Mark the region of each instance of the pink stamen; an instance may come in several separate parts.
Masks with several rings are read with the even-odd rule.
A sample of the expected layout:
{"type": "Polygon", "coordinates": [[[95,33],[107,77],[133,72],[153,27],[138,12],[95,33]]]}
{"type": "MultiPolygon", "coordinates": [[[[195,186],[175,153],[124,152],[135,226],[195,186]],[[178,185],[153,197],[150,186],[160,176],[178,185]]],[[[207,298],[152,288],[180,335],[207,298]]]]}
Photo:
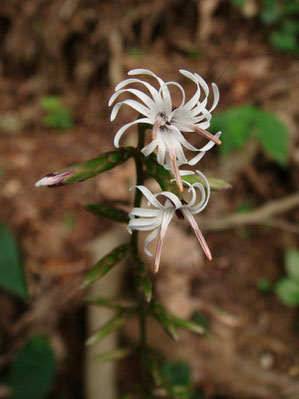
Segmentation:
{"type": "Polygon", "coordinates": [[[222,144],[221,140],[220,140],[212,134],[205,130],[199,127],[194,125],[193,127],[195,131],[196,131],[204,137],[209,140],[213,141],[215,144],[220,145],[222,144]]]}
{"type": "Polygon", "coordinates": [[[157,120],[154,125],[152,131],[152,140],[156,140],[157,136],[157,132],[159,128],[160,128],[162,123],[161,124],[161,120],[157,120]]]}
{"type": "Polygon", "coordinates": [[[193,215],[188,212],[187,216],[189,220],[190,224],[193,229],[200,244],[205,254],[209,260],[212,260],[212,256],[209,248],[202,233],[199,228],[193,216],[193,215]]]}
{"type": "Polygon", "coordinates": [[[183,185],[182,180],[180,174],[175,152],[172,147],[170,150],[169,148],[169,154],[172,166],[173,171],[177,185],[180,191],[183,192],[183,185]]]}
{"type": "Polygon", "coordinates": [[[160,260],[161,256],[162,248],[165,236],[165,232],[161,232],[159,238],[157,245],[155,257],[154,266],[154,273],[157,273],[159,269],[160,260]]]}

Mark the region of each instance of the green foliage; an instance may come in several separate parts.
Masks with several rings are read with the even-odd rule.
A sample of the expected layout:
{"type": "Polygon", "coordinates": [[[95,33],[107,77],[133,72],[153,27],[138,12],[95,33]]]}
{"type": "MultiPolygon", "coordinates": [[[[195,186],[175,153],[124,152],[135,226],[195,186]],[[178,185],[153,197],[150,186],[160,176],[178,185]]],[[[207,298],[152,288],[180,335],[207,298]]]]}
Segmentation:
{"type": "Polygon", "coordinates": [[[10,387],[12,391],[12,399],[42,399],[46,398],[47,393],[53,382],[56,367],[54,353],[46,338],[42,336],[32,336],[24,348],[20,351],[11,367],[10,374],[10,387]]]}
{"type": "Polygon", "coordinates": [[[161,396],[174,399],[204,399],[204,394],[202,390],[194,390],[192,386],[191,379],[191,374],[190,369],[187,363],[181,361],[177,362],[166,361],[160,364],[152,360],[150,364],[151,371],[155,382],[160,388],[159,392],[161,393],[161,396]]]}
{"type": "Polygon", "coordinates": [[[201,335],[206,333],[207,329],[207,323],[203,318],[195,317],[194,320],[188,320],[180,318],[168,312],[163,306],[153,299],[151,302],[151,313],[154,318],[159,322],[167,334],[172,338],[176,340],[178,337],[177,328],[182,328],[201,335]]]}
{"type": "Polygon", "coordinates": [[[96,264],[88,273],[83,280],[81,287],[84,288],[90,285],[96,281],[101,278],[111,270],[115,266],[120,263],[130,250],[130,246],[127,244],[123,244],[113,250],[96,263],[96,264]]]}
{"type": "Polygon", "coordinates": [[[107,218],[108,219],[117,222],[124,223],[128,223],[129,219],[128,213],[125,211],[108,204],[89,204],[84,207],[87,211],[88,211],[98,216],[107,218]]]}
{"type": "Polygon", "coordinates": [[[275,116],[275,115],[269,112],[261,110],[256,110],[255,121],[256,124],[255,129],[256,138],[260,141],[260,143],[268,154],[276,161],[283,166],[287,164],[287,157],[289,149],[289,136],[288,132],[286,128],[275,116]]]}
{"type": "Polygon", "coordinates": [[[134,155],[134,148],[129,147],[125,147],[113,151],[104,153],[95,158],[88,161],[78,163],[50,174],[49,177],[56,181],[52,185],[50,184],[47,186],[54,187],[64,185],[72,183],[81,182],[98,175],[122,164],[134,155]]]}
{"type": "Polygon", "coordinates": [[[277,295],[283,304],[290,307],[294,307],[299,305],[299,251],[295,249],[290,249],[292,250],[287,251],[285,258],[285,265],[287,276],[278,281],[275,287],[275,291],[277,295]]]}
{"type": "MultiPolygon", "coordinates": [[[[298,0],[261,0],[258,15],[260,21],[270,29],[269,38],[270,43],[275,50],[279,51],[288,52],[298,56],[299,54],[299,25],[298,21],[299,15],[299,4],[298,0]]],[[[241,8],[243,8],[248,0],[231,0],[234,6],[241,8]]]]}
{"type": "Polygon", "coordinates": [[[44,126],[51,128],[62,130],[68,129],[72,127],[74,123],[70,112],[68,108],[63,104],[62,99],[58,96],[43,96],[40,101],[41,106],[45,114],[43,118],[43,122],[44,126]]]}
{"type": "Polygon", "coordinates": [[[286,270],[288,275],[291,279],[299,284],[299,251],[296,249],[291,249],[287,251],[285,259],[285,264],[286,270]]]}
{"type": "Polygon", "coordinates": [[[96,360],[101,363],[104,363],[114,361],[118,361],[123,359],[129,356],[132,352],[133,351],[129,348],[117,348],[117,349],[100,354],[95,357],[95,361],[96,360]]]}
{"type": "Polygon", "coordinates": [[[88,339],[86,343],[88,345],[92,345],[102,340],[111,333],[118,330],[126,324],[132,316],[133,316],[134,312],[130,311],[126,312],[123,312],[111,319],[101,328],[93,333],[88,339]]]}
{"type": "Polygon", "coordinates": [[[267,111],[261,110],[252,105],[242,105],[244,106],[235,107],[220,113],[213,118],[210,130],[215,133],[220,130],[223,130],[222,145],[220,148],[222,155],[228,155],[232,150],[242,148],[248,139],[254,138],[260,143],[269,156],[282,166],[287,165],[287,159],[290,143],[289,134],[286,128],[275,115],[267,111]]]}
{"type": "Polygon", "coordinates": [[[177,386],[189,386],[191,378],[190,377],[190,370],[188,364],[183,362],[178,362],[174,363],[167,361],[161,365],[161,371],[163,376],[168,379],[168,380],[172,385],[177,386]]]}
{"type": "Polygon", "coordinates": [[[64,214],[63,221],[64,225],[67,229],[71,230],[74,226],[76,222],[76,218],[73,212],[67,212],[64,214]]]}
{"type": "MultiPolygon", "coordinates": [[[[216,178],[212,177],[207,177],[208,182],[212,191],[222,191],[227,190],[232,188],[232,186],[228,183],[221,179],[216,178]]],[[[205,185],[205,183],[201,176],[197,174],[192,175],[184,176],[183,177],[183,181],[185,181],[191,184],[193,184],[199,182],[205,185]]]]}
{"type": "Polygon", "coordinates": [[[260,278],[257,282],[257,286],[258,290],[263,291],[261,292],[267,293],[272,291],[272,285],[270,281],[266,278],[260,278]]]}
{"type": "Polygon", "coordinates": [[[152,296],[152,285],[151,278],[149,273],[148,268],[139,256],[135,255],[132,259],[132,264],[136,287],[138,291],[139,295],[143,296],[146,301],[150,303],[152,296]]]}
{"type": "Polygon", "coordinates": [[[19,251],[17,244],[13,235],[4,225],[0,223],[0,287],[17,296],[25,300],[28,296],[28,293],[23,268],[19,251]]]}
{"type": "Polygon", "coordinates": [[[133,47],[129,49],[129,52],[128,50],[130,56],[136,59],[140,59],[144,54],[143,50],[137,47],[133,47]]]}
{"type": "Polygon", "coordinates": [[[237,207],[236,211],[239,213],[245,213],[249,212],[253,210],[253,206],[250,203],[250,202],[245,201],[243,202],[237,207]]]}

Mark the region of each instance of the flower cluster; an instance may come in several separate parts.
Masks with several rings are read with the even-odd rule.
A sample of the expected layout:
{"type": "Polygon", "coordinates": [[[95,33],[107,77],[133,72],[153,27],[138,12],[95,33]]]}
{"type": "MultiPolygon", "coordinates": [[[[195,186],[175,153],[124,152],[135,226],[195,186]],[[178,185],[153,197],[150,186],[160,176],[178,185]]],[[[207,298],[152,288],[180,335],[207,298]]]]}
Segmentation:
{"type": "Polygon", "coordinates": [[[129,76],[146,75],[154,79],[157,83],[158,88],[138,78],[129,78],[119,83],[109,101],[109,106],[114,104],[111,114],[111,122],[115,119],[121,107],[127,105],[137,111],[142,117],[126,124],[118,130],[114,138],[114,145],[119,148],[119,142],[125,131],[135,124],[144,123],[152,126],[152,134],[151,141],[141,151],[145,157],[156,151],[157,162],[172,172],[180,192],[183,193],[185,184],[191,194],[191,199],[188,203],[182,198],[171,192],[165,191],[153,194],[144,186],[135,186],[144,196],[148,202],[148,208],[133,208],[130,214],[130,221],[128,225],[128,230],[131,234],[133,230],[146,231],[153,230],[145,240],[144,247],[146,254],[151,255],[147,248],[148,244],[158,236],[158,240],[154,265],[155,273],[159,268],[161,251],[167,227],[174,215],[180,218],[186,218],[190,223],[208,259],[212,259],[210,251],[193,215],[200,213],[207,205],[210,194],[209,183],[203,174],[197,170],[196,172],[201,178],[204,184],[200,183],[190,184],[184,182],[183,176],[194,172],[179,169],[183,165],[195,166],[205,154],[209,150],[216,144],[221,144],[220,138],[221,132],[213,135],[206,130],[210,127],[211,115],[219,100],[219,92],[216,84],[212,83],[213,102],[210,108],[207,107],[209,92],[209,88],[205,81],[197,73],[193,74],[185,70],[180,70],[181,74],[191,80],[196,86],[196,92],[187,102],[184,89],[181,85],[173,81],[165,82],[151,71],[144,69],[135,69],[128,72],[129,76]],[[187,141],[183,134],[193,132],[201,135],[210,141],[200,149],[195,147],[187,141]],[[181,102],[179,106],[174,106],[170,90],[171,86],[177,88],[181,95],[181,102]],[[113,104],[121,94],[129,94],[135,96],[113,104]],[[191,159],[187,159],[184,149],[195,153],[191,159]],[[136,89],[135,85],[142,86],[146,92],[136,89]],[[197,193],[201,194],[201,198],[197,200],[197,193]]]}

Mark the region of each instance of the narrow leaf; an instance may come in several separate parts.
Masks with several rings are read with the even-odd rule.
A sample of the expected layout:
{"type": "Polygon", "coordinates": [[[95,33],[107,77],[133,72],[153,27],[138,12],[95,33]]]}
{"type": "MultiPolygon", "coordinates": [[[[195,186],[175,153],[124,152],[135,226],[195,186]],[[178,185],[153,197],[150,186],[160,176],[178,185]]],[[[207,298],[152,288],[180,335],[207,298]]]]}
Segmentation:
{"type": "Polygon", "coordinates": [[[160,323],[164,330],[169,336],[175,340],[177,340],[178,336],[176,328],[176,325],[172,319],[170,318],[168,313],[164,307],[156,302],[157,301],[152,301],[151,312],[154,318],[160,323]]]}
{"type": "Polygon", "coordinates": [[[108,335],[113,332],[121,328],[133,315],[133,313],[123,313],[108,321],[103,327],[92,334],[88,339],[86,343],[87,345],[91,345],[102,340],[103,339],[108,335]]]}
{"type": "Polygon", "coordinates": [[[182,319],[174,315],[170,314],[169,313],[169,318],[173,321],[176,326],[176,327],[180,327],[188,330],[198,334],[203,334],[207,331],[206,330],[203,325],[195,321],[190,320],[182,319]]]}
{"type": "Polygon", "coordinates": [[[94,359],[99,362],[102,363],[114,361],[118,361],[127,357],[132,353],[132,349],[130,348],[117,348],[117,349],[100,354],[96,356],[95,357],[94,359]]]}
{"type": "MultiPolygon", "coordinates": [[[[231,185],[223,180],[217,178],[211,177],[207,177],[208,182],[210,186],[211,190],[217,191],[221,191],[229,189],[233,188],[232,187],[231,185]]],[[[183,181],[185,181],[191,184],[198,183],[202,183],[205,187],[205,183],[201,176],[197,174],[193,174],[195,175],[191,175],[185,176],[183,177],[183,181]]]]}
{"type": "Polygon", "coordinates": [[[43,186],[47,186],[51,188],[77,182],[81,182],[86,180],[122,164],[128,160],[129,158],[133,156],[135,149],[131,147],[124,147],[110,152],[104,153],[95,158],[85,162],[78,163],[48,175],[37,182],[35,187],[43,186]]]}
{"type": "Polygon", "coordinates": [[[89,204],[85,206],[86,210],[98,216],[104,217],[110,220],[117,222],[124,223],[128,223],[129,219],[128,213],[125,210],[119,209],[111,205],[107,204],[89,204]]]}
{"type": "Polygon", "coordinates": [[[17,244],[13,235],[4,225],[0,223],[0,287],[17,296],[23,299],[27,299],[28,295],[27,287],[19,251],[17,244]]]}
{"type": "Polygon", "coordinates": [[[147,267],[139,256],[135,256],[132,260],[133,267],[135,280],[137,288],[138,288],[139,294],[143,295],[146,301],[150,303],[152,296],[152,284],[150,274],[147,267]]]}
{"type": "Polygon", "coordinates": [[[105,307],[113,309],[125,310],[132,309],[130,310],[136,309],[136,305],[135,305],[131,303],[126,303],[123,301],[111,299],[103,298],[93,298],[86,300],[87,304],[92,305],[105,307]]]}
{"type": "Polygon", "coordinates": [[[84,288],[95,282],[97,280],[101,278],[111,270],[115,266],[120,263],[129,251],[131,247],[127,244],[123,244],[113,250],[99,261],[96,264],[88,273],[85,277],[81,286],[81,288],[84,288]]]}
{"type": "Polygon", "coordinates": [[[26,398],[35,399],[42,399],[46,398],[49,389],[53,382],[56,367],[54,353],[46,338],[41,336],[33,336],[19,353],[10,370],[10,382],[12,393],[12,399],[22,399],[26,398]]]}

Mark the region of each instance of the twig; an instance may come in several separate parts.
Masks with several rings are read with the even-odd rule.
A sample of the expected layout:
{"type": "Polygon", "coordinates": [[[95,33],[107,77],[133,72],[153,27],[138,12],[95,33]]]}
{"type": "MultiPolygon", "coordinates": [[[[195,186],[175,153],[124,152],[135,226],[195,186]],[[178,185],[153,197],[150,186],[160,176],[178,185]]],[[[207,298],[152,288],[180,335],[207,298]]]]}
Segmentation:
{"type": "Polygon", "coordinates": [[[199,218],[199,222],[203,230],[223,230],[254,224],[264,224],[268,225],[296,233],[299,233],[299,228],[295,228],[293,224],[290,227],[290,223],[285,221],[281,221],[281,219],[271,219],[276,215],[278,215],[299,206],[299,192],[296,193],[281,199],[271,201],[260,207],[250,212],[244,213],[235,213],[222,217],[214,217],[213,219],[206,217],[199,218]]]}

